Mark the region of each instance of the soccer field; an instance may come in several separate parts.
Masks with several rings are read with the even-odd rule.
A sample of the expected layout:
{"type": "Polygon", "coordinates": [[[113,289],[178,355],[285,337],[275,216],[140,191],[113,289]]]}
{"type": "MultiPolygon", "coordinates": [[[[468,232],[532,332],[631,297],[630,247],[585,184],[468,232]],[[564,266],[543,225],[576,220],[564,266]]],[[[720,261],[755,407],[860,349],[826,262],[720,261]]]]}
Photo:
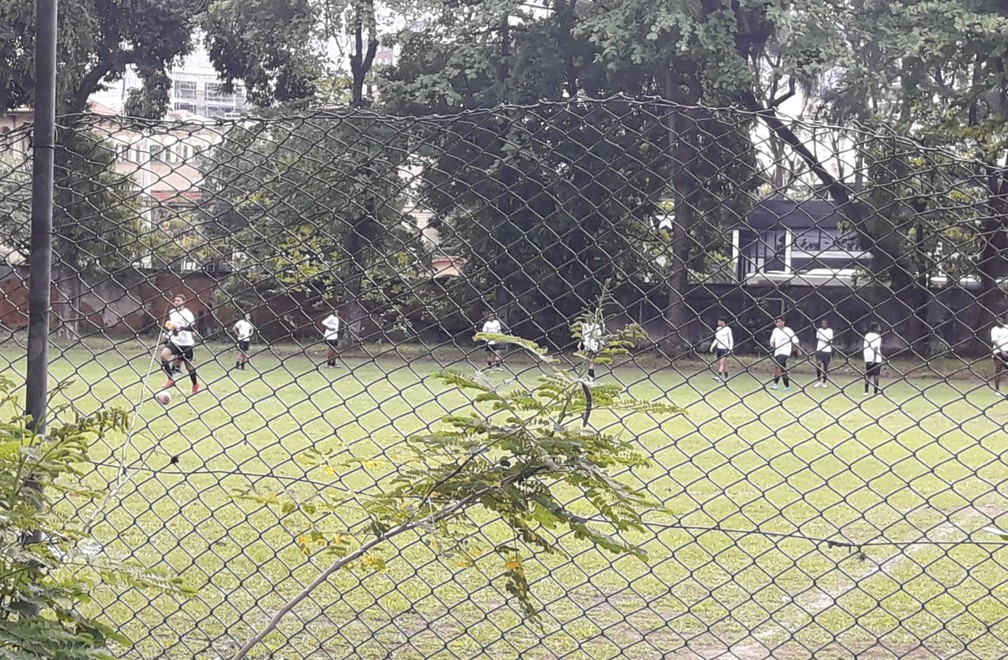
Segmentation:
{"type": "MultiPolygon", "coordinates": [[[[862,399],[860,382],[847,377],[830,389],[765,390],[766,374],[738,374],[724,387],[702,373],[628,364],[600,376],[625,383],[640,400],[670,400],[688,411],[676,417],[595,415],[592,424],[634,436],[654,464],[624,477],[642,484],[665,508],[646,514],[650,532],[634,538],[647,550],[647,561],[608,555],[568,536],[560,543],[569,555],[546,556],[525,565],[533,591],[544,608],[540,628],[524,619],[490,583],[500,573],[492,558],[479,570],[455,567],[413,536],[384,551],[387,567],[379,573],[340,573],[272,637],[253,657],[563,656],[710,657],[726,652],[738,657],[944,656],[965,649],[984,658],[1008,654],[1008,547],[981,529],[993,523],[1008,528],[1005,447],[1008,400],[973,380],[945,381],[925,378],[885,382],[885,396],[862,399]]],[[[431,377],[443,366],[430,359],[351,359],[338,370],[317,367],[318,357],[257,355],[248,371],[229,371],[231,352],[200,347],[196,360],[208,389],[190,398],[185,378],[166,409],[141,388],[151,355],[140,343],[123,343],[113,350],[51,349],[53,381],[74,380],[53,398],[85,413],[102,406],[138,407],[133,437],[95,447],[93,485],[114,483],[120,463],[130,466],[129,479],[101,509],[95,535],[109,552],[130,553],[146,564],[182,575],[200,594],[188,601],[109,588],[99,595],[107,613],[136,644],[129,657],[226,658],[328,562],[306,557],[294,542],[305,522],[231,497],[233,489],[250,485],[308,495],[331,483],[365,492],[394,467],[401,438],[469,406],[467,399],[431,377]],[[307,469],[295,459],[308,446],[337,449],[352,468],[334,476],[307,469]]],[[[499,541],[503,526],[475,511],[479,542],[486,548],[499,541]]],[[[319,525],[334,533],[363,521],[362,512],[351,506],[319,525]]],[[[23,374],[22,349],[5,346],[2,361],[23,374]]],[[[154,370],[145,383],[159,389],[164,376],[154,370]]],[[[809,385],[813,376],[800,372],[795,382],[809,385]]]]}

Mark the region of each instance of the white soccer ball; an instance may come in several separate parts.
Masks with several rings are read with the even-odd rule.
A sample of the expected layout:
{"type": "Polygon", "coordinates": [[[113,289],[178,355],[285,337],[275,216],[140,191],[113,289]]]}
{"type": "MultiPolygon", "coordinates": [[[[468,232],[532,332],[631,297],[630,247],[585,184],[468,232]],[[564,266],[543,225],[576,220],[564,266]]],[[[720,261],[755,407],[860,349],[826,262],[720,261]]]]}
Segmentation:
{"type": "Polygon", "coordinates": [[[166,405],[170,403],[171,399],[171,394],[167,390],[163,390],[155,393],[155,398],[160,404],[166,405]]]}

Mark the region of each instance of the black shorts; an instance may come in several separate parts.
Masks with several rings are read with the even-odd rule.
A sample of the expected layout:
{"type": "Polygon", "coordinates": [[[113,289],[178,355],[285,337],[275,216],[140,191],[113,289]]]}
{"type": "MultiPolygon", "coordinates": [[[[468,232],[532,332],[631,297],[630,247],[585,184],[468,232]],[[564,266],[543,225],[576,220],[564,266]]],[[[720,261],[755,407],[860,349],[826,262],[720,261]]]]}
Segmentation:
{"type": "Polygon", "coordinates": [[[250,344],[250,340],[238,340],[237,344],[240,351],[248,351],[250,344]]]}
{"type": "Polygon", "coordinates": [[[496,344],[489,344],[489,343],[485,345],[485,351],[489,353],[496,353],[498,352],[498,348],[496,344]]]}
{"type": "Polygon", "coordinates": [[[334,350],[338,348],[339,339],[326,339],[325,342],[329,348],[333,349],[334,350]]]}
{"type": "Polygon", "coordinates": [[[865,372],[866,376],[880,376],[881,372],[882,364],[878,362],[872,363],[865,362],[865,372]]]}
{"type": "Polygon", "coordinates": [[[730,352],[726,349],[722,349],[718,348],[720,349],[716,349],[716,357],[720,359],[728,356],[730,352]]]}
{"type": "Polygon", "coordinates": [[[830,362],[832,357],[832,352],[824,351],[816,351],[816,357],[819,362],[827,366],[830,362]]]}
{"type": "Polygon", "coordinates": [[[778,365],[782,369],[787,369],[787,362],[790,356],[786,355],[775,355],[774,359],[778,365]]]}
{"type": "Polygon", "coordinates": [[[166,346],[174,356],[182,358],[191,362],[194,356],[194,346],[189,346],[181,347],[175,344],[173,341],[169,340],[166,344],[166,346]]]}
{"type": "Polygon", "coordinates": [[[995,362],[998,362],[1005,366],[1008,366],[1008,353],[1002,352],[997,352],[992,355],[995,362]]]}

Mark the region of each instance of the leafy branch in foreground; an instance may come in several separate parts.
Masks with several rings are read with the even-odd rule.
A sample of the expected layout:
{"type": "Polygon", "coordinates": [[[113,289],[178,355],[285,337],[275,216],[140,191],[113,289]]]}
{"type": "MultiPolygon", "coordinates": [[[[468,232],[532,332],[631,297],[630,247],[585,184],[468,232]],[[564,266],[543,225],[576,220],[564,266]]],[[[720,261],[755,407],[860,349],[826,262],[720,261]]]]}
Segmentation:
{"type": "MultiPolygon", "coordinates": [[[[591,414],[603,410],[675,415],[682,409],[667,403],[637,401],[622,386],[602,384],[559,366],[539,346],[520,338],[497,334],[476,336],[521,346],[539,358],[545,372],[532,387],[517,383],[501,388],[478,372],[474,377],[454,370],[438,374],[440,380],[470,395],[472,404],[467,413],[444,416],[436,429],[409,437],[395,470],[380,481],[382,493],[376,496],[336,494],[328,489],[307,499],[295,499],[292,495],[244,488],[235,497],[278,508],[282,514],[302,513],[305,524],[296,539],[306,554],[328,554],[334,560],[319,576],[275,613],[271,620],[232,657],[241,659],[279,625],[283,617],[340,569],[380,570],[385,564],[374,550],[408,531],[422,536],[433,550],[463,569],[498,556],[507,590],[527,616],[537,616],[524,565],[529,555],[564,552],[557,539],[568,532],[607,551],[645,558],[643,550],[626,538],[623,533],[645,530],[640,513],[657,505],[645,493],[617,478],[618,473],[650,463],[631,440],[593,429],[589,424],[591,414]],[[476,550],[468,514],[479,508],[505,522],[511,534],[488,548],[476,550]],[[366,513],[366,523],[358,529],[327,530],[317,514],[337,511],[352,498],[366,513]],[[573,510],[570,488],[582,494],[573,510]]],[[[604,335],[591,345],[591,355],[578,356],[604,364],[628,352],[642,332],[637,326],[604,335]]],[[[331,453],[312,448],[302,455],[302,461],[332,476],[350,470],[331,453]]],[[[360,458],[351,460],[353,469],[361,466],[360,458]]]]}
{"type": "Polygon", "coordinates": [[[81,612],[79,607],[93,602],[94,589],[101,584],[181,594],[188,592],[179,578],[163,577],[143,567],[108,555],[93,541],[77,507],[100,493],[89,490],[82,484],[89,448],[97,439],[128,430],[128,413],[118,409],[102,411],[64,423],[55,420],[42,436],[29,429],[29,419],[18,414],[14,382],[0,374],[0,439],[0,658],[29,658],[69,660],[115,657],[108,648],[111,643],[127,646],[130,642],[113,627],[81,612]]]}

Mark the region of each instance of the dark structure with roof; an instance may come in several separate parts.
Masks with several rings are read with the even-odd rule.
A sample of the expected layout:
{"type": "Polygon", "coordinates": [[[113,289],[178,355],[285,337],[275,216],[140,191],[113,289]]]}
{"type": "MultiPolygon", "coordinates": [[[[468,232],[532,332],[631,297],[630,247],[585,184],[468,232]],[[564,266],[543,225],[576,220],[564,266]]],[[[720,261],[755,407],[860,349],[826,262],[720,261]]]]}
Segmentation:
{"type": "Polygon", "coordinates": [[[751,282],[793,280],[796,284],[806,282],[810,285],[849,282],[852,271],[858,264],[864,265],[871,256],[862,249],[859,237],[852,231],[846,228],[845,211],[832,201],[818,199],[803,201],[780,199],[768,199],[759,202],[732,233],[733,255],[737,276],[740,282],[751,282]]]}

